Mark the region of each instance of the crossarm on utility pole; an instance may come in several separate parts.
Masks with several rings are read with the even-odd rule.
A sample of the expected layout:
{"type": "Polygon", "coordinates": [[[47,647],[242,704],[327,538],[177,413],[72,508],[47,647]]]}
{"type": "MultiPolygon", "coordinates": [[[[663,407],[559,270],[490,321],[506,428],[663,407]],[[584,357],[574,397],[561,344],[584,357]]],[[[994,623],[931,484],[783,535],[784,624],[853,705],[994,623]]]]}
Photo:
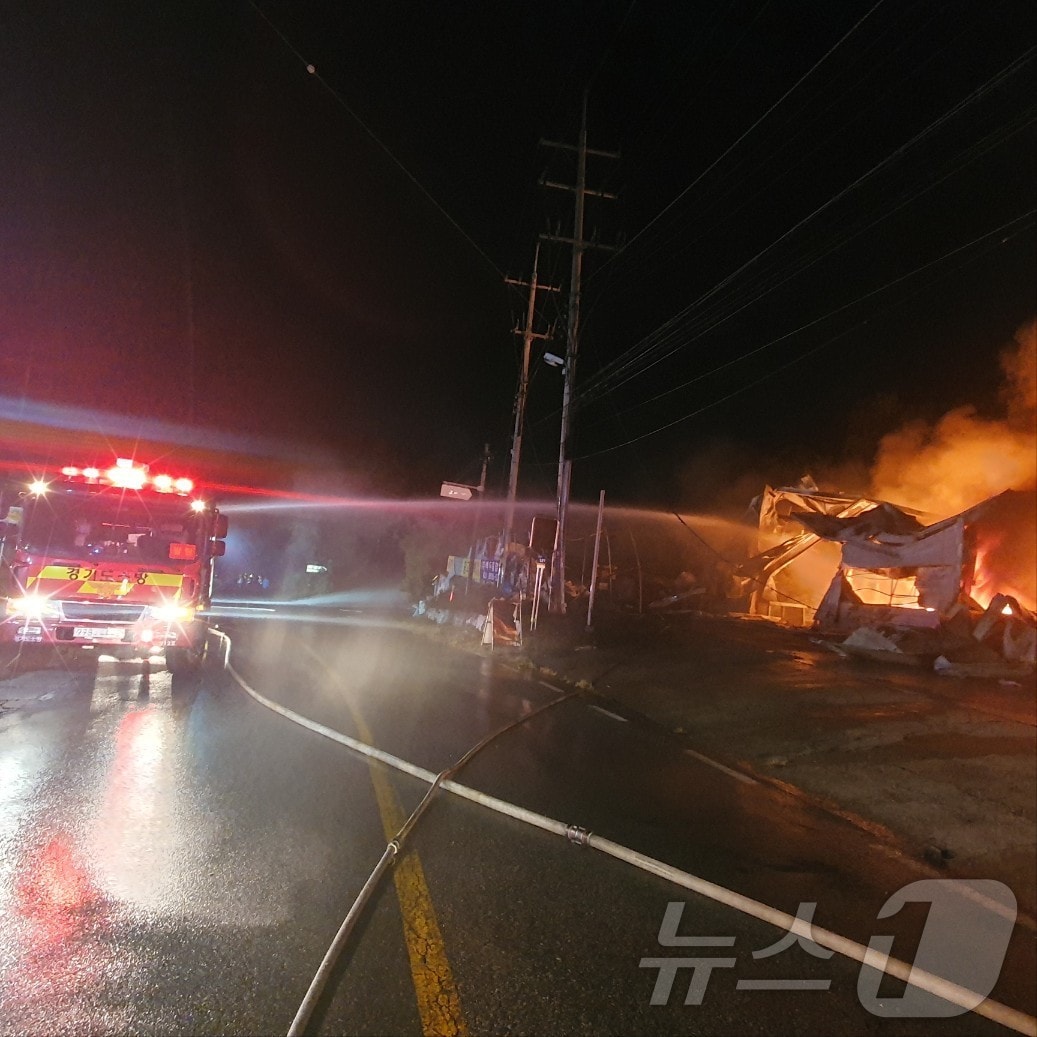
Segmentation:
{"type": "Polygon", "coordinates": [[[618,154],[589,149],[587,145],[587,107],[588,93],[585,89],[582,100],[579,140],[575,147],[542,140],[545,145],[575,152],[577,159],[576,185],[565,185],[544,181],[547,185],[572,191],[575,197],[573,236],[568,242],[572,248],[572,255],[567,334],[567,348],[562,399],[557,494],[557,525],[550,584],[551,611],[565,613],[565,544],[571,482],[571,441],[572,408],[579,341],[582,260],[585,249],[599,247],[596,242],[584,240],[584,217],[585,201],[588,196],[615,198],[607,193],[588,190],[586,182],[586,168],[588,154],[618,159],[618,154]]]}

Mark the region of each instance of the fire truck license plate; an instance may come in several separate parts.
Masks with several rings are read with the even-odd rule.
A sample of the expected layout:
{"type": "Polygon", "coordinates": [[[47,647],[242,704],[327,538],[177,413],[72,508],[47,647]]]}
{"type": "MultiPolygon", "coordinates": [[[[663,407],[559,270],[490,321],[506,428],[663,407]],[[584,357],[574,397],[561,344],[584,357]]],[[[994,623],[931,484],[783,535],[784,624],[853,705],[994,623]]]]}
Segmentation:
{"type": "Polygon", "coordinates": [[[127,629],[121,627],[115,628],[74,627],[72,635],[76,638],[93,639],[118,640],[123,640],[127,629]]]}

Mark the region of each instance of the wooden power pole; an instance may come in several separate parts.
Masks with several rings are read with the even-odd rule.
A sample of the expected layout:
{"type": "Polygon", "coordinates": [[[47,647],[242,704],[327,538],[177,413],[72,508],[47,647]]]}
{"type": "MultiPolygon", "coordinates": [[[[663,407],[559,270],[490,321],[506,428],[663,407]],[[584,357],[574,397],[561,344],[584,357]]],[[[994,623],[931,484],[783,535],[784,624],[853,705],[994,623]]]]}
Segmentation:
{"type": "Polygon", "coordinates": [[[587,90],[583,93],[579,140],[577,146],[542,140],[542,145],[577,153],[577,174],[575,186],[541,179],[541,183],[545,186],[574,192],[575,199],[574,230],[571,238],[554,235],[541,235],[542,239],[569,244],[572,248],[572,254],[560,437],[557,491],[557,529],[550,584],[552,612],[565,612],[565,541],[571,482],[572,411],[579,337],[580,298],[583,252],[590,247],[603,248],[613,252],[618,250],[584,239],[584,216],[585,200],[588,196],[616,200],[616,194],[588,189],[586,185],[586,165],[588,155],[618,159],[620,154],[590,149],[587,145],[587,90]]]}
{"type": "MultiPolygon", "coordinates": [[[[524,430],[532,341],[549,339],[550,335],[533,332],[537,290],[557,292],[559,288],[538,284],[539,242],[535,250],[532,277],[528,285],[529,291],[525,323],[522,329],[516,328],[514,333],[523,335],[523,350],[518,390],[516,398],[514,426],[504,534],[504,550],[512,542],[519,468],[524,430]]],[[[526,282],[506,278],[506,284],[526,286],[526,282]]]]}

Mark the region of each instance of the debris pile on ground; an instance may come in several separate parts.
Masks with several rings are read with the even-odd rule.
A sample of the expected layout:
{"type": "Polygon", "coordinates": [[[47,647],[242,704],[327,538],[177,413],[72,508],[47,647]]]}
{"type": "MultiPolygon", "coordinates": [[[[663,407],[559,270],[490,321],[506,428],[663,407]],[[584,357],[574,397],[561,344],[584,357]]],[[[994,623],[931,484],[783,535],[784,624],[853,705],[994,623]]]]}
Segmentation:
{"type": "Polygon", "coordinates": [[[826,644],[839,654],[886,662],[929,667],[942,675],[960,677],[968,676],[1011,679],[1034,674],[1037,658],[1037,616],[1025,609],[1011,596],[998,594],[994,597],[985,611],[978,613],[962,609],[949,621],[934,629],[890,626],[857,628],[842,640],[826,640],[826,644]]]}

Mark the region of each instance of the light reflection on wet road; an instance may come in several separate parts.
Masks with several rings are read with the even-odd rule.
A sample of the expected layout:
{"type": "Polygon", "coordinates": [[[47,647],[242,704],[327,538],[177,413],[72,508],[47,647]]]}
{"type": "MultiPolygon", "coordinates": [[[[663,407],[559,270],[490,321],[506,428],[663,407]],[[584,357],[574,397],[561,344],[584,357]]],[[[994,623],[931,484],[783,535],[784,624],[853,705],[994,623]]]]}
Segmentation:
{"type": "MultiPolygon", "coordinates": [[[[56,708],[0,723],[0,1033],[283,1033],[331,937],[385,844],[366,761],[261,709],[221,675],[175,689],[164,671],[142,672],[139,664],[102,663],[97,671],[74,674],[79,687],[56,708]]],[[[594,1033],[625,1032],[787,1033],[769,998],[719,998],[691,1012],[676,994],[666,1008],[648,1004],[654,978],[637,967],[642,956],[661,953],[655,936],[668,901],[693,900],[696,932],[735,933],[752,948],[774,941],[775,930],[598,855],[447,798],[434,807],[415,835],[472,1032],[594,1033]]],[[[651,731],[572,702],[547,713],[479,758],[463,778],[562,819],[584,823],[688,864],[794,898],[813,889],[811,869],[834,860],[823,890],[841,903],[854,897],[831,877],[851,874],[852,847],[808,847],[824,825],[807,812],[786,817],[785,845],[774,845],[778,800],[678,754],[651,731]],[[803,847],[790,867],[788,845],[803,847]]],[[[502,675],[488,662],[417,646],[400,634],[350,639],[326,631],[305,639],[317,655],[301,651],[296,633],[279,630],[266,645],[241,637],[238,663],[268,692],[297,710],[352,734],[358,707],[382,746],[438,771],[485,734],[555,696],[538,682],[502,675]],[[280,669],[286,661],[306,658],[302,672],[280,669]]],[[[320,1017],[320,1033],[421,1033],[392,883],[378,896],[320,1017]]],[[[919,1027],[910,1019],[879,1022],[856,1003],[852,964],[801,962],[808,975],[835,976],[839,997],[796,1001],[798,1033],[997,1033],[1001,1029],[973,1016],[919,1027]]],[[[391,782],[408,810],[425,787],[396,774],[391,782]]]]}
{"type": "MultiPolygon", "coordinates": [[[[327,928],[349,907],[349,888],[326,882],[337,871],[364,873],[381,842],[373,825],[358,825],[347,841],[338,834],[357,815],[372,814],[366,765],[248,705],[243,698],[205,687],[173,692],[167,673],[140,674],[140,664],[101,663],[97,675],[79,674],[80,689],[62,707],[30,716],[4,729],[0,802],[0,964],[0,1029],[4,1032],[271,1032],[284,1031],[330,935],[327,928]],[[344,795],[320,798],[312,794],[318,776],[326,789],[340,783],[344,795]],[[301,756],[314,768],[298,770],[301,756]]],[[[386,965],[395,986],[407,994],[407,971],[386,965]]],[[[412,1027],[414,1014],[404,996],[395,1022],[412,1027]]]]}

